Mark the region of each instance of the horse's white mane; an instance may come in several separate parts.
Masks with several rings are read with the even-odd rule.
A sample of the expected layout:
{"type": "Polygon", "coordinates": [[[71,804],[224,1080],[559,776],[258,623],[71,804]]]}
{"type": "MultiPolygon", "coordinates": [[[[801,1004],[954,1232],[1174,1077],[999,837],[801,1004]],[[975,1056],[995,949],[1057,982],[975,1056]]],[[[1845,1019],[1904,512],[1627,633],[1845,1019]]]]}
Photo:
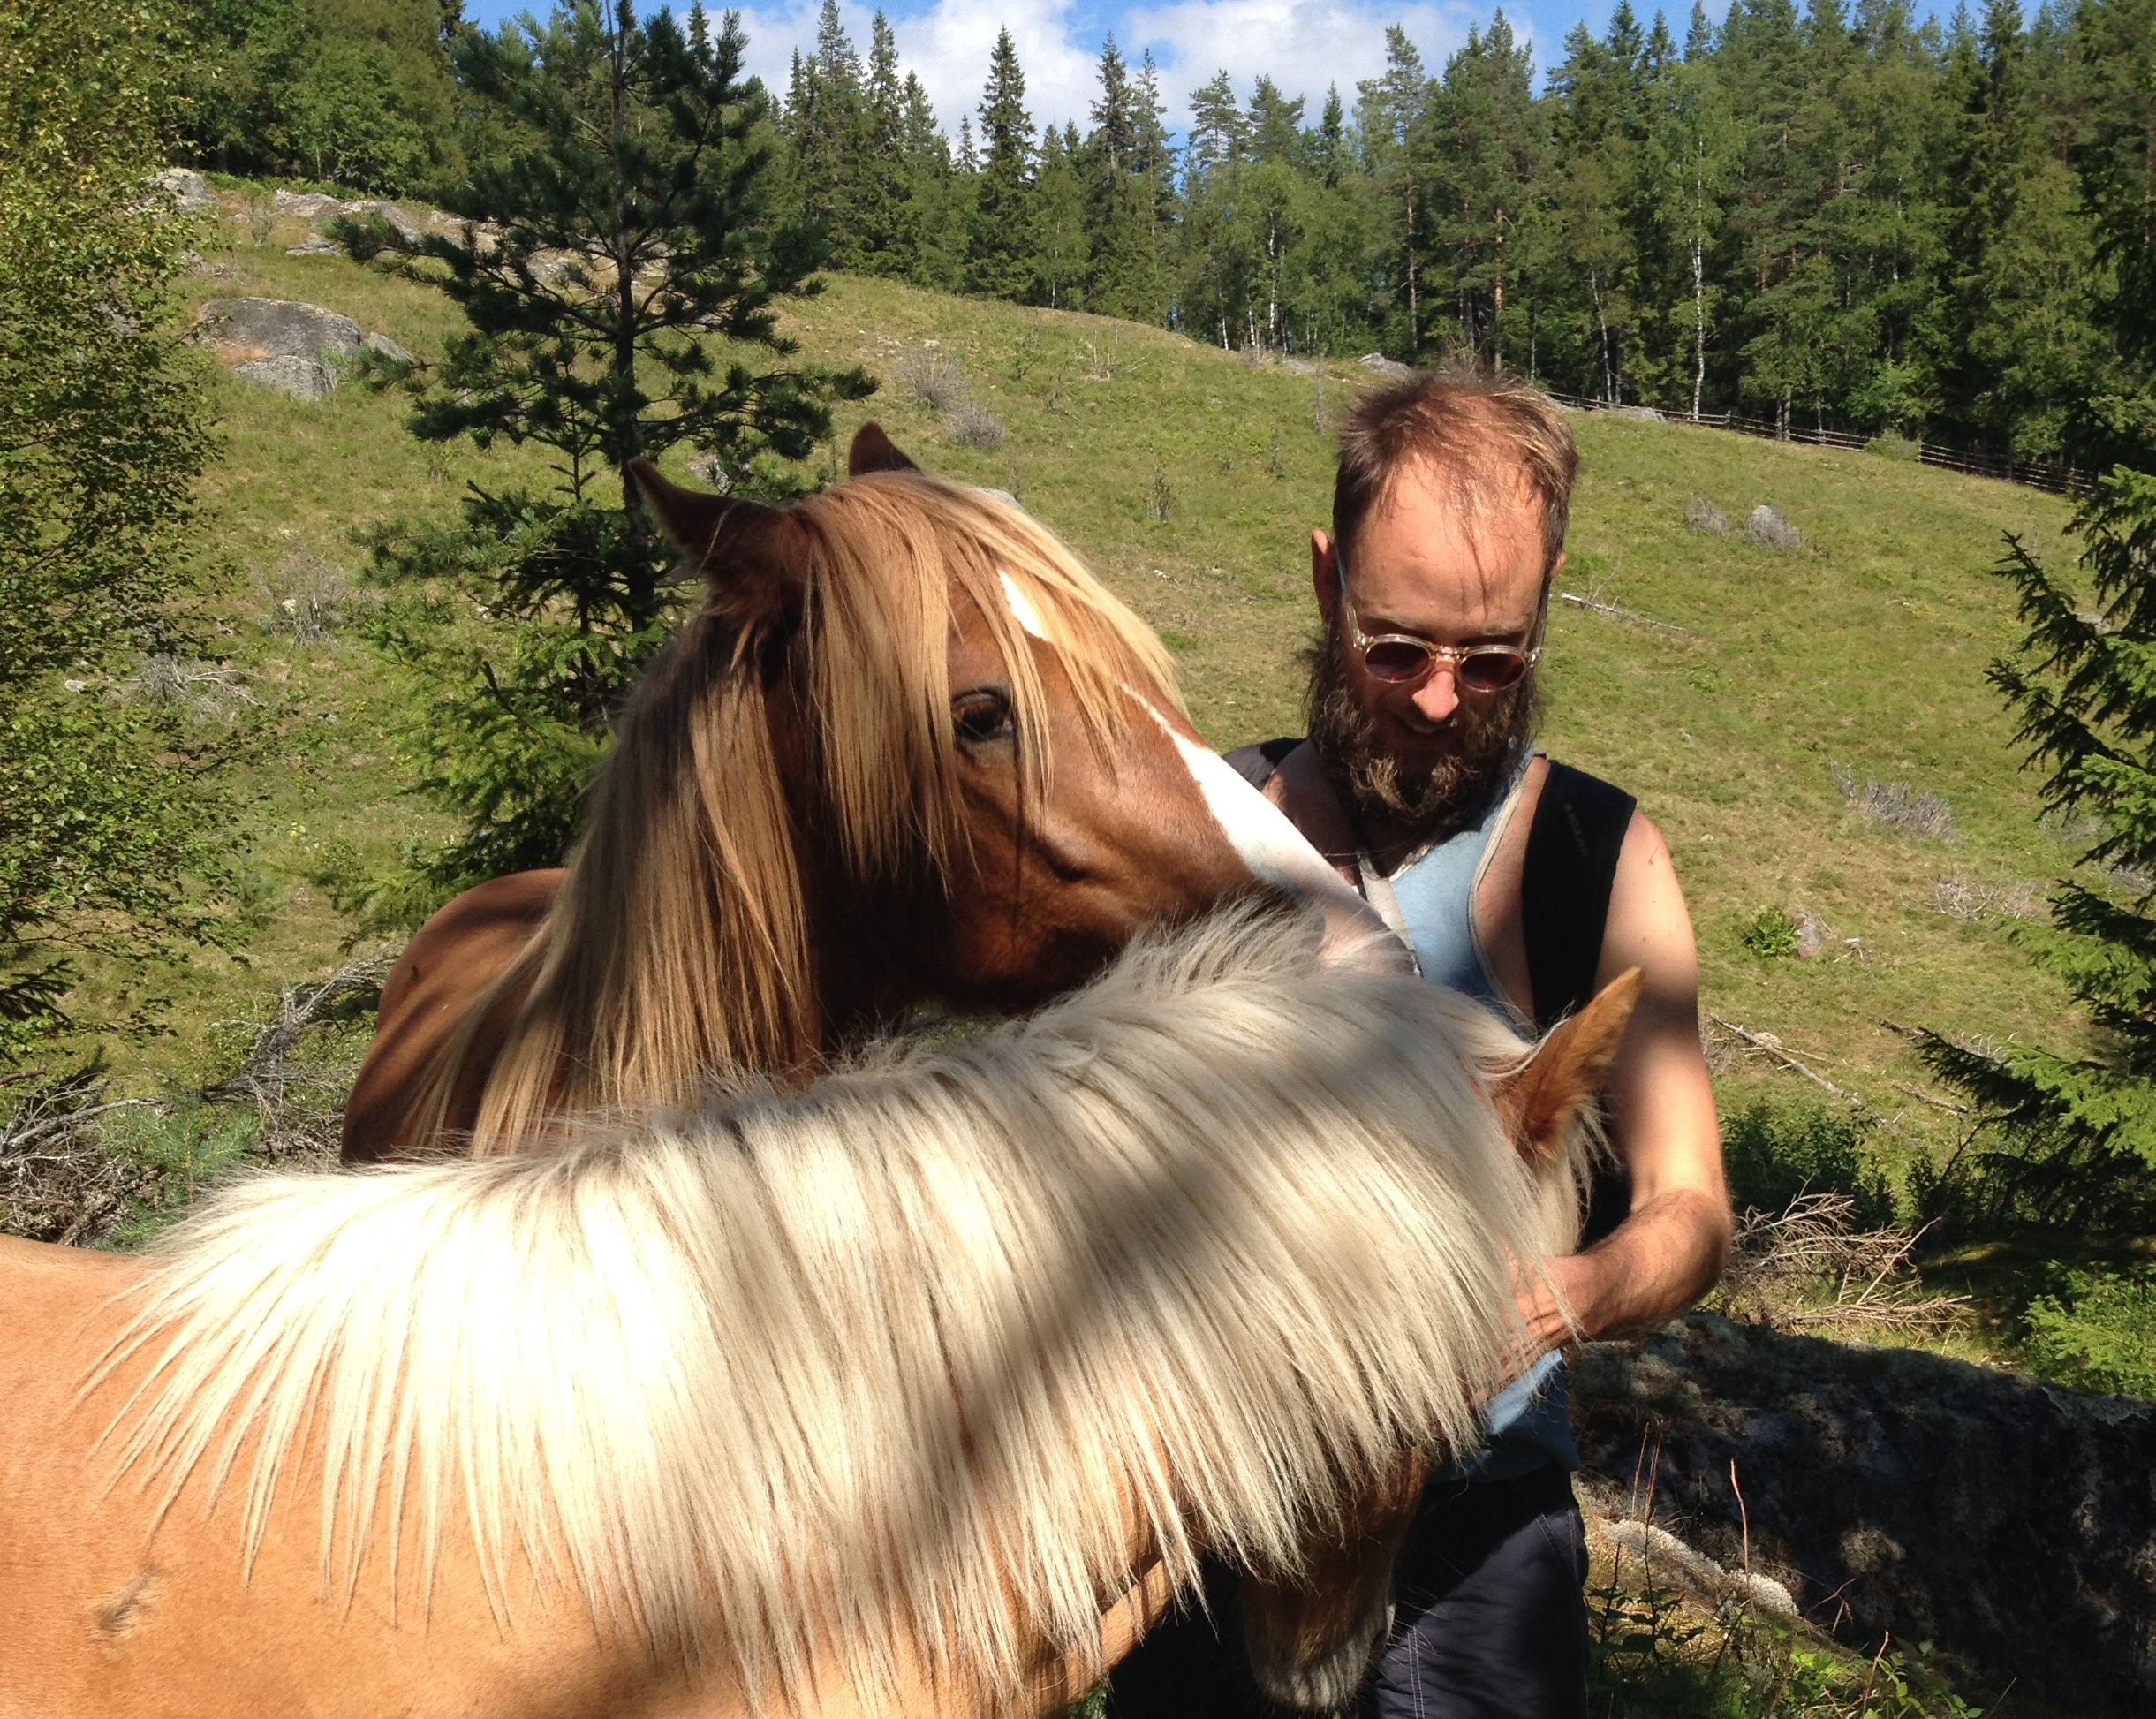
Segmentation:
{"type": "Polygon", "coordinates": [[[1131,1568],[1131,1510],[1179,1583],[1191,1579],[1197,1545],[1271,1567],[1411,1441],[1471,1439],[1475,1403],[1500,1382],[1516,1327],[1507,1261],[1566,1246],[1578,1210],[1570,1166],[1533,1185],[1499,1130],[1479,1079],[1522,1049],[1484,1010],[1414,980],[1316,967],[1308,927],[1240,913],[1131,950],[1097,985],[1040,1013],[942,1053],[886,1049],[791,1096],[758,1090],[568,1154],[254,1180],[219,1196],[171,1244],[108,1368],[135,1354],[152,1365],[110,1436],[148,1484],[244,1484],[250,1556],[277,1488],[321,1472],[324,1578],[352,1592],[369,1557],[435,1556],[464,1535],[501,1610],[518,1564],[579,1589],[601,1627],[786,1695],[836,1669],[871,1694],[904,1652],[945,1673],[1015,1691],[1037,1639],[1097,1656],[1099,1612],[1131,1568]],[[394,1541],[368,1544],[382,1506],[394,1541]]]}

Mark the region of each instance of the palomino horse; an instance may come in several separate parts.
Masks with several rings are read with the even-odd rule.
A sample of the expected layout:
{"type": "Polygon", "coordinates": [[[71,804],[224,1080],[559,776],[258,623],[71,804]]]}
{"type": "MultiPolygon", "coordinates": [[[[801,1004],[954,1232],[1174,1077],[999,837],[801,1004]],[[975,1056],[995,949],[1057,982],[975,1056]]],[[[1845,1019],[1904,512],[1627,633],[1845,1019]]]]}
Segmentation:
{"type": "Polygon", "coordinates": [[[1408,1444],[1471,1437],[1473,1405],[1509,1368],[1514,1264],[1566,1244],[1578,1212],[1573,1124],[1628,1004],[1599,1003],[1533,1057],[1473,1005],[1401,975],[1314,961],[1308,922],[1244,911],[1140,946],[1077,997],[942,1055],[884,1053],[788,1094],[761,1087],[544,1153],[253,1181],[217,1197],[148,1261],[0,1242],[0,1714],[62,1719],[263,1713],[542,1715],[1030,1715],[1067,1701],[1191,1575],[1199,1548],[1291,1577],[1297,1543],[1332,1528],[1408,1444]]]}
{"type": "Polygon", "coordinates": [[[567,872],[527,873],[481,885],[445,907],[416,936],[385,986],[379,1028],[344,1113],[346,1161],[379,1159],[467,1132],[482,1153],[543,1135],[542,1119],[685,1102],[701,1080],[751,1071],[791,1077],[926,996],[1025,1007],[1085,981],[1143,925],[1185,918],[1260,884],[1288,885],[1354,920],[1360,905],[1277,813],[1199,743],[1176,700],[1171,664],[1158,641],[1046,528],[997,497],[924,476],[871,424],[853,442],[848,481],[784,510],[683,490],[639,465],[643,497],[707,587],[706,601],[637,691],[593,791],[584,838],[567,872]]]}

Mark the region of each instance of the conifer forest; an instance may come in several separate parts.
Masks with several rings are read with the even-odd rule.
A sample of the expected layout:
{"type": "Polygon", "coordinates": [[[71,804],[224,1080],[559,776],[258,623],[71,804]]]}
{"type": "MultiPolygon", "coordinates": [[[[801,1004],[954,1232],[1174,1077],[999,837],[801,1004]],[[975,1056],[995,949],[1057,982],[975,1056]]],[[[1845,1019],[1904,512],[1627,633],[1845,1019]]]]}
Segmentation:
{"type": "MultiPolygon", "coordinates": [[[[1430,359],[1465,352],[1583,399],[1928,438],[1993,456],[2100,467],[2146,431],[2151,387],[2111,333],[2135,284],[2119,272],[2156,216],[2156,6],[2152,0],[2050,0],[2031,18],[2013,0],[1922,22],[1903,0],[1737,0],[1726,13],[1643,19],[1624,0],[1600,38],[1577,26],[1554,49],[1521,41],[1500,11],[1441,66],[1426,65],[1402,28],[1388,29],[1383,75],[1310,100],[1218,75],[1173,112],[1152,63],[1103,42],[1087,124],[1037,125],[1009,33],[995,47],[976,108],[948,135],[880,12],[861,43],[835,0],[826,0],[813,47],[797,51],[786,88],[759,93],[779,143],[780,200],[824,237],[828,267],[951,291],[1155,322],[1226,347],[1430,359]]],[[[241,0],[218,97],[196,110],[203,155],[236,168],[306,169],[316,82],[253,13],[302,14],[302,0],[241,0]]],[[[343,116],[344,153],[314,164],[347,182],[415,193],[486,143],[458,112],[450,76],[383,70],[382,114],[343,116]]],[[[364,108],[367,84],[344,72],[340,100],[364,108]]],[[[406,57],[432,64],[439,46],[418,40],[406,57]]]]}

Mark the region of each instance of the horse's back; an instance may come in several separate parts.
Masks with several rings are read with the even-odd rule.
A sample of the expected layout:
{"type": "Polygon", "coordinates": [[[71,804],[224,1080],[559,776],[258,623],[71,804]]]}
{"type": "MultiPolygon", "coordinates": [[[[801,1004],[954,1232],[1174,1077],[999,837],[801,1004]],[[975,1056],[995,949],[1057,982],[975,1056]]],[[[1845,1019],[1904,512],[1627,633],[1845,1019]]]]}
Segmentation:
{"type": "Polygon", "coordinates": [[[343,1118],[342,1156],[346,1162],[373,1162],[393,1156],[408,1146],[412,1112],[437,1055],[453,1034],[465,1011],[522,952],[541,923],[564,877],[559,867],[514,874],[473,887],[440,909],[416,934],[384,983],[376,1032],[354,1082],[343,1118]]]}

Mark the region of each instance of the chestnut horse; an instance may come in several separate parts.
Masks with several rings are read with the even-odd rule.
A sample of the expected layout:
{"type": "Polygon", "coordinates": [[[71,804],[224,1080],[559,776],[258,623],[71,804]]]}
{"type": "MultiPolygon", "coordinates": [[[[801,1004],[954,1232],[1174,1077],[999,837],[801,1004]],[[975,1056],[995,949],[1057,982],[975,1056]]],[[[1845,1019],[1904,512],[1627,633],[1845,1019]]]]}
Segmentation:
{"type": "Polygon", "coordinates": [[[1565,1246],[1577,1217],[1577,1116],[1621,1029],[1626,1000],[1600,1001],[1532,1058],[1479,1008],[1405,976],[1315,959],[1305,921],[1246,910],[1139,946],[1077,996],[948,1053],[885,1052],[789,1093],[757,1087],[537,1154],[254,1180],[216,1197],[149,1260],[0,1241],[0,1715],[119,1719],[253,1713],[650,1716],[1036,1715],[1070,1700],[1191,1577],[1202,1547],[1292,1586],[1298,1545],[1339,1527],[1408,1444],[1472,1438],[1473,1405],[1513,1365],[1515,1263],[1565,1246]]]}
{"type": "Polygon", "coordinates": [[[547,1117],[633,1115],[745,1071],[798,1079],[834,1051],[929,996],[1006,1009],[1030,1006],[1087,979],[1143,925],[1178,920],[1258,887],[1289,887],[1356,926],[1375,923],[1283,818],[1199,743],[1178,704],[1166,651],[1053,534],[1007,501],[922,475],[872,424],[852,443],[849,481],[784,510],[684,490],[639,464],[642,496],[707,588],[703,605],[645,677],[594,785],[584,837],[568,868],[503,877],[460,896],[420,929],[384,987],[379,1027],[345,1109],[344,1157],[366,1162],[467,1136],[481,1154],[543,1139],[547,1117]]]}

